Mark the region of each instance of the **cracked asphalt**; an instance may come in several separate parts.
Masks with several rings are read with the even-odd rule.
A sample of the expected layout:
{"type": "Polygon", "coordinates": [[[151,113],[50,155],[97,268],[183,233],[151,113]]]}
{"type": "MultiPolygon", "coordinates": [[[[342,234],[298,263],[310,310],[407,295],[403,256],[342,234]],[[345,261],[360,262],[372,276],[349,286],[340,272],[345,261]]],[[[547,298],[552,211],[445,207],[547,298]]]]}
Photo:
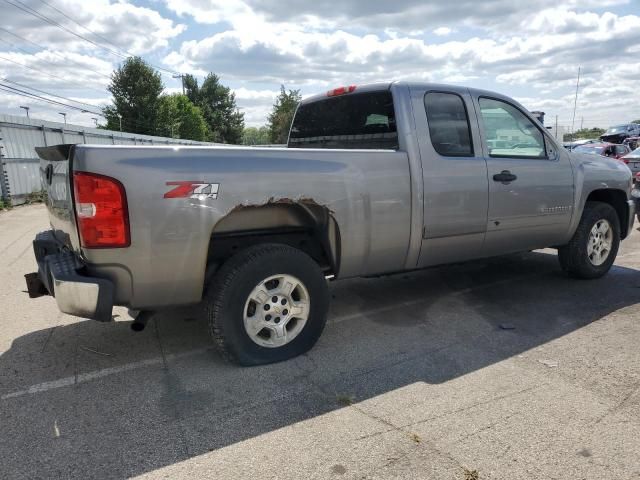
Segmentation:
{"type": "Polygon", "coordinates": [[[195,308],[163,312],[142,333],[133,333],[126,309],[116,309],[116,321],[106,325],[61,314],[50,296],[32,300],[25,293],[23,274],[36,270],[30,243],[36,232],[48,228],[45,207],[32,205],[0,214],[0,479],[93,478],[432,479],[640,479],[640,232],[636,231],[623,244],[616,264],[607,277],[593,281],[568,280],[560,271],[554,251],[548,250],[380,278],[348,280],[331,284],[333,303],[327,328],[317,346],[305,356],[275,365],[244,369],[224,363],[210,345],[206,325],[195,308]]]}

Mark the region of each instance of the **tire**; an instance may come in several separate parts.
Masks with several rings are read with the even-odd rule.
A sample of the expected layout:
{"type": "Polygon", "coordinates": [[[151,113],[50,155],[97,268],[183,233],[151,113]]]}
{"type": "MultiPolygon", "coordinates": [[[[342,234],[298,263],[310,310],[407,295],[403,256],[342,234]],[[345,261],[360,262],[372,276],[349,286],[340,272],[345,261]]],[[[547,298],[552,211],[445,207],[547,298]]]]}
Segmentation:
{"type": "Polygon", "coordinates": [[[313,259],[303,252],[287,245],[275,244],[262,244],[245,249],[225,262],[215,276],[205,295],[205,301],[210,333],[215,344],[224,358],[231,362],[246,366],[274,363],[295,357],[311,349],[319,338],[325,326],[329,303],[328,287],[322,271],[313,259]],[[293,288],[289,294],[283,293],[289,288],[293,288]]]}
{"type": "Polygon", "coordinates": [[[620,242],[620,223],[616,211],[611,205],[600,202],[587,202],[584,209],[580,222],[570,242],[566,245],[558,249],[558,256],[562,269],[572,277],[584,279],[593,279],[601,277],[608,272],[616,258],[620,242]],[[603,231],[606,224],[610,230],[610,235],[600,232],[600,237],[593,237],[592,232],[597,224],[603,231]],[[590,247],[590,241],[595,245],[590,247]],[[588,254],[591,248],[592,255],[588,254]],[[602,252],[601,256],[596,252],[602,252]]]}

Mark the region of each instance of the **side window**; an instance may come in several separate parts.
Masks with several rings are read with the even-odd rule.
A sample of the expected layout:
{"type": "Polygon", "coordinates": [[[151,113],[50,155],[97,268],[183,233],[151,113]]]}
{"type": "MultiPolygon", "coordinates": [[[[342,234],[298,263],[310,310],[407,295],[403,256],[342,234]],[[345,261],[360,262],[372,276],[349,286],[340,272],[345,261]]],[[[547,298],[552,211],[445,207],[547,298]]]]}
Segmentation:
{"type": "Polygon", "coordinates": [[[616,147],[617,153],[619,155],[623,155],[627,153],[627,148],[621,145],[620,145],[616,147]]]}
{"type": "Polygon", "coordinates": [[[430,92],[425,95],[424,100],[431,141],[436,152],[444,156],[468,157],[474,156],[468,117],[465,105],[461,97],[452,93],[430,92]]]}
{"type": "Polygon", "coordinates": [[[519,110],[508,103],[498,100],[480,97],[479,102],[489,155],[495,157],[546,159],[546,154],[544,137],[541,131],[519,110]]]}

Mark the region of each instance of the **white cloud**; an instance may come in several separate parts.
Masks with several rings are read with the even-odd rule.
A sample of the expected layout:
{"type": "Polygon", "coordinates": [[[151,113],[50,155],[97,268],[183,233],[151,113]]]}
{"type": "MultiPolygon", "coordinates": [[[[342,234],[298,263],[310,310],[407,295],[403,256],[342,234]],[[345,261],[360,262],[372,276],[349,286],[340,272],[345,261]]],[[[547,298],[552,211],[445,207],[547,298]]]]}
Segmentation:
{"type": "MultiPolygon", "coordinates": [[[[67,18],[63,14],[48,6],[42,5],[36,8],[39,14],[75,33],[114,50],[120,48],[136,54],[146,53],[159,48],[167,47],[170,40],[184,31],[186,27],[182,24],[175,24],[173,20],[164,17],[157,11],[149,8],[137,6],[125,1],[97,0],[59,0],[51,4],[72,19],[67,18]]],[[[65,50],[99,51],[104,57],[105,51],[66,31],[11,5],[2,5],[3,24],[10,27],[11,31],[36,43],[53,46],[63,46],[65,50]]]]}
{"type": "Polygon", "coordinates": [[[446,36],[452,33],[452,29],[447,27],[440,27],[433,30],[433,33],[438,36],[446,36]]]}
{"type": "MultiPolygon", "coordinates": [[[[55,0],[54,5],[120,48],[142,55],[173,70],[203,76],[211,70],[235,91],[237,103],[246,116],[247,124],[263,123],[281,84],[300,90],[305,95],[337,85],[399,79],[460,83],[493,89],[527,100],[526,107],[549,109],[565,118],[571,110],[578,66],[582,67],[581,94],[578,107],[587,119],[603,122],[626,120],[626,116],[640,117],[629,97],[640,74],[631,60],[640,52],[640,15],[624,15],[617,8],[629,0],[532,0],[525,3],[502,0],[443,2],[416,0],[321,1],[291,0],[162,0],[167,9],[179,18],[169,18],[165,10],[155,10],[157,2],[147,3],[149,7],[136,6],[130,0],[55,0]],[[179,41],[188,24],[195,25],[186,41],[179,41]]],[[[0,56],[61,77],[54,79],[0,59],[0,76],[67,96],[103,98],[110,71],[122,60],[8,5],[3,8],[3,22],[20,35],[49,48],[30,54],[0,43],[0,56]]],[[[86,37],[97,38],[43,5],[40,11],[86,37]]],[[[179,83],[164,75],[170,91],[181,91],[179,83]]],[[[18,42],[18,47],[32,51],[34,45],[18,42]]],[[[17,40],[0,34],[0,40],[17,40]]]]}

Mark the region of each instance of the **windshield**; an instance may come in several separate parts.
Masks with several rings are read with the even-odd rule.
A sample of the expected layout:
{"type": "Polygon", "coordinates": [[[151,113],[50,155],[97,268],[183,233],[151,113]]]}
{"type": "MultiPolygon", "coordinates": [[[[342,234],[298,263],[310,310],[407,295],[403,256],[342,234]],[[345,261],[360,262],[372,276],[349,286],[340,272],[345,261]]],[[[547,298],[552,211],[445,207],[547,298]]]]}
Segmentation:
{"type": "Polygon", "coordinates": [[[604,151],[605,147],[601,146],[596,146],[582,145],[576,147],[572,149],[572,151],[577,152],[591,154],[602,155],[603,151],[604,151]]]}
{"type": "Polygon", "coordinates": [[[609,128],[605,133],[606,134],[616,133],[625,132],[627,128],[627,125],[619,125],[610,127],[609,128]]]}

